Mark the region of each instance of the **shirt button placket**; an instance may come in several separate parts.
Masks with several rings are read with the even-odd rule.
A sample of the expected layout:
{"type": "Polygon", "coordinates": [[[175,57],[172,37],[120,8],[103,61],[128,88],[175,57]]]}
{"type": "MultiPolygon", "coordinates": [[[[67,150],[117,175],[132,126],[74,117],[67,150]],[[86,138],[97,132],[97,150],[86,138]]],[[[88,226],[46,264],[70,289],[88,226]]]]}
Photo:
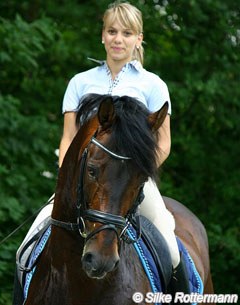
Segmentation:
{"type": "Polygon", "coordinates": [[[109,82],[109,87],[108,94],[111,94],[112,96],[113,90],[116,86],[117,86],[119,82],[121,77],[122,77],[126,70],[126,66],[124,67],[123,67],[121,71],[113,81],[112,79],[110,70],[108,70],[109,82]]]}
{"type": "Polygon", "coordinates": [[[119,83],[119,79],[117,76],[114,80],[114,82],[111,78],[110,86],[109,87],[108,94],[112,94],[113,90],[117,85],[119,83]]]}

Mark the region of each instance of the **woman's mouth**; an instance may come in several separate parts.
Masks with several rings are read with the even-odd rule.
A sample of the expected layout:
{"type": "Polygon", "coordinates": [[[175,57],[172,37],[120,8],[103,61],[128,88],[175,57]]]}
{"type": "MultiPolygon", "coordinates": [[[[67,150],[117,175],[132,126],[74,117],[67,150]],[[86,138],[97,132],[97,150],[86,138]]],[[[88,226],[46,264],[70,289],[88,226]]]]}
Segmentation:
{"type": "Polygon", "coordinates": [[[117,52],[121,52],[123,49],[124,48],[118,47],[112,47],[113,51],[117,52]]]}

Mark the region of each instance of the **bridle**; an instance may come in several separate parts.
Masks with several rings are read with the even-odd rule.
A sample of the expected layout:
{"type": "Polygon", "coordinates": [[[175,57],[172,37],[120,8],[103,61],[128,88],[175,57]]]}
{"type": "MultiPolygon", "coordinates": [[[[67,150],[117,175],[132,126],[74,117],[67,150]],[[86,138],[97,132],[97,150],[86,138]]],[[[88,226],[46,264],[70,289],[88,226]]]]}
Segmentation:
{"type": "Polygon", "coordinates": [[[51,224],[65,229],[73,231],[78,230],[81,236],[87,241],[95,235],[104,230],[111,230],[115,232],[119,242],[122,240],[128,243],[134,243],[140,238],[141,234],[141,229],[140,216],[138,212],[137,214],[138,207],[144,198],[143,189],[143,185],[140,186],[138,194],[132,206],[127,213],[125,217],[98,210],[88,208],[87,204],[85,200],[83,188],[84,186],[84,176],[86,167],[87,157],[89,149],[89,146],[91,143],[97,146],[112,157],[118,160],[122,161],[131,160],[131,158],[114,153],[101,143],[93,136],[87,146],[84,150],[81,157],[80,166],[80,173],[77,190],[77,223],[64,222],[51,218],[51,224]],[[136,227],[136,237],[137,238],[133,239],[127,235],[127,230],[133,218],[135,219],[136,227]],[[100,223],[103,224],[89,233],[86,232],[86,228],[85,221],[87,221],[100,223]]]}

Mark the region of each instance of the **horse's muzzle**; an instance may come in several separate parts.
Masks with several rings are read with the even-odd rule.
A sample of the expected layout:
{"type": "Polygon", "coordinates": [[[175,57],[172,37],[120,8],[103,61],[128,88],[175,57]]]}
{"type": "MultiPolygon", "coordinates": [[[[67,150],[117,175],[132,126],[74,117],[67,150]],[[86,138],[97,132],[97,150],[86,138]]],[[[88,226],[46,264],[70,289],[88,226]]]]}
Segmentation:
{"type": "Polygon", "coordinates": [[[107,274],[108,273],[114,270],[117,266],[119,262],[119,256],[117,255],[111,256],[103,256],[96,252],[90,252],[90,251],[85,253],[82,257],[82,267],[83,269],[90,278],[100,279],[104,278],[107,274]]]}

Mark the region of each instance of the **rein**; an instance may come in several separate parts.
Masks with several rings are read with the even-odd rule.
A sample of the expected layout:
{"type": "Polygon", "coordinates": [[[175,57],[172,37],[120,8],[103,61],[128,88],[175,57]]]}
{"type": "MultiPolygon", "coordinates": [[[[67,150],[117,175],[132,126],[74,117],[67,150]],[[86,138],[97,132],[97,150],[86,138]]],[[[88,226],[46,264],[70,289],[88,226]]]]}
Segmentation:
{"type": "Polygon", "coordinates": [[[38,215],[41,210],[50,203],[53,202],[54,198],[54,194],[47,200],[49,201],[45,202],[43,206],[42,206],[38,209],[30,216],[26,219],[17,227],[10,233],[4,238],[0,241],[0,246],[13,236],[16,232],[20,231],[29,221],[38,215]]]}
{"type": "Polygon", "coordinates": [[[119,242],[122,240],[130,244],[135,242],[139,239],[141,235],[141,231],[140,216],[137,212],[138,207],[144,198],[143,189],[143,185],[140,186],[139,192],[132,207],[127,213],[126,217],[105,212],[99,211],[101,210],[88,209],[84,196],[83,188],[84,184],[84,175],[86,166],[86,162],[88,153],[88,146],[92,143],[99,147],[112,157],[118,160],[130,160],[131,158],[114,153],[102,144],[94,137],[92,137],[88,145],[85,149],[81,157],[80,170],[80,174],[78,186],[77,191],[77,222],[75,223],[64,222],[51,218],[51,224],[68,230],[75,231],[79,231],[80,235],[87,240],[91,238],[95,235],[104,230],[113,230],[116,234],[119,242]],[[136,221],[137,225],[137,235],[135,239],[133,239],[126,235],[127,228],[129,227],[131,219],[135,216],[136,221]],[[103,225],[89,233],[86,232],[85,220],[92,222],[97,222],[103,225]]]}

